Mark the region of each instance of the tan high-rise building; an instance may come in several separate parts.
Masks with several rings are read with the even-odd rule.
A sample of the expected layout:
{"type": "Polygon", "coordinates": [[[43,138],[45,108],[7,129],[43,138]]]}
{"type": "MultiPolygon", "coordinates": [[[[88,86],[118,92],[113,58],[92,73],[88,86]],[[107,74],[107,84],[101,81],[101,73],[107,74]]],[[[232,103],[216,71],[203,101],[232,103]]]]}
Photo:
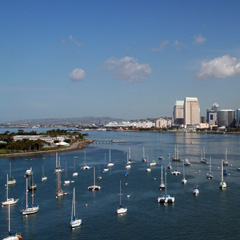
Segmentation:
{"type": "Polygon", "coordinates": [[[174,106],[173,113],[173,118],[174,124],[178,124],[179,125],[184,124],[184,101],[181,101],[177,100],[174,106]]]}
{"type": "Polygon", "coordinates": [[[185,126],[190,125],[196,125],[200,124],[200,110],[199,103],[197,98],[186,97],[184,103],[184,122],[185,126]]]}

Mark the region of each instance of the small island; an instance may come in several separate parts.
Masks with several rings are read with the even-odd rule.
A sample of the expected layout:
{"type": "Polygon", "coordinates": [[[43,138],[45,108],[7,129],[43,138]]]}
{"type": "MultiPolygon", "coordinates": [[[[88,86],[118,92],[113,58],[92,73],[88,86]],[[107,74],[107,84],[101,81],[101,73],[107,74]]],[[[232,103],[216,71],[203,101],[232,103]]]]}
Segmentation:
{"type": "Polygon", "coordinates": [[[27,156],[34,155],[51,154],[57,152],[64,152],[78,150],[83,148],[87,144],[92,143],[92,140],[86,138],[89,134],[82,134],[78,132],[70,132],[66,130],[60,129],[54,129],[42,133],[38,133],[35,131],[28,132],[24,132],[24,130],[20,130],[16,133],[7,131],[0,135],[0,158],[13,157],[27,156]]]}

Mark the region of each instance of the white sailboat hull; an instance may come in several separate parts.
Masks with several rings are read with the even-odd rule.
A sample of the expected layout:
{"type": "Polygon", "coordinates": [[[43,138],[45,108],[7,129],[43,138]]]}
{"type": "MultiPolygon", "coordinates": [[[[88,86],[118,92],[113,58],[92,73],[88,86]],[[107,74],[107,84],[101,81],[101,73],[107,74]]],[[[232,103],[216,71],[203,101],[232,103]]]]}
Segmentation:
{"type": "Polygon", "coordinates": [[[127,208],[121,207],[118,209],[117,210],[117,214],[122,214],[127,212],[127,208]]]}
{"type": "Polygon", "coordinates": [[[19,199],[10,198],[6,200],[7,201],[2,202],[2,206],[6,206],[16,204],[17,203],[19,199]]]}
{"type": "Polygon", "coordinates": [[[12,236],[9,236],[3,239],[4,240],[19,240],[18,236],[16,235],[12,236]]]}
{"type": "Polygon", "coordinates": [[[74,228],[80,226],[82,223],[82,219],[77,219],[75,220],[70,222],[71,228],[74,228]]]}
{"type": "Polygon", "coordinates": [[[75,171],[72,176],[75,177],[79,176],[78,175],[77,171],[76,173],[75,171]]]}
{"type": "Polygon", "coordinates": [[[164,195],[163,197],[159,197],[158,199],[158,203],[174,203],[175,201],[175,197],[171,197],[170,195],[164,195]]]}
{"type": "Polygon", "coordinates": [[[22,214],[24,215],[28,215],[37,213],[39,209],[39,208],[38,204],[37,206],[28,207],[28,208],[22,210],[22,214]]]}

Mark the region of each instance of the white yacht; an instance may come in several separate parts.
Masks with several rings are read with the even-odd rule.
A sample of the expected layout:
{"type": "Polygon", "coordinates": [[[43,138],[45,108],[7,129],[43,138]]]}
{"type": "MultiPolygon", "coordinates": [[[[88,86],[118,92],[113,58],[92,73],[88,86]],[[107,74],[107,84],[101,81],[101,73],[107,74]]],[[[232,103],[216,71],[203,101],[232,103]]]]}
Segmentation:
{"type": "Polygon", "coordinates": [[[148,164],[148,154],[147,157],[147,163],[146,161],[147,165],[146,172],[151,172],[151,169],[148,164]]]}
{"type": "Polygon", "coordinates": [[[42,176],[41,181],[46,181],[47,179],[47,178],[44,174],[44,165],[42,165],[42,176]]]}
{"type": "MultiPolygon", "coordinates": [[[[161,166],[161,182],[159,188],[159,190],[165,190],[165,184],[163,178],[163,166],[161,166]]],[[[166,172],[165,173],[166,175],[166,172]]]]}
{"type": "Polygon", "coordinates": [[[111,150],[109,150],[109,164],[108,162],[107,167],[111,167],[115,165],[114,164],[111,160],[111,150]]]}
{"type": "Polygon", "coordinates": [[[130,169],[131,168],[131,164],[129,164],[128,160],[129,162],[128,152],[127,154],[127,165],[125,167],[126,169],[130,169]]]}
{"type": "Polygon", "coordinates": [[[8,185],[12,185],[16,184],[16,179],[15,178],[11,176],[11,162],[9,162],[9,174],[8,185]]]}
{"type": "Polygon", "coordinates": [[[80,168],[83,170],[90,170],[88,169],[92,168],[87,165],[86,164],[86,151],[84,151],[84,166],[80,168]]]}
{"type": "Polygon", "coordinates": [[[61,168],[60,161],[60,155],[58,158],[58,154],[56,151],[56,169],[55,167],[54,173],[57,173],[65,171],[64,170],[64,169],[61,168]]]}
{"type": "Polygon", "coordinates": [[[97,186],[95,183],[95,165],[94,167],[94,171],[93,169],[94,173],[94,184],[88,187],[88,190],[93,191],[102,189],[101,188],[101,186],[97,186]]]}
{"type": "Polygon", "coordinates": [[[67,176],[67,160],[65,164],[65,170],[66,168],[65,172],[65,176],[64,185],[69,185],[70,184],[70,180],[67,176]]]}
{"type": "Polygon", "coordinates": [[[185,166],[183,161],[183,175],[182,184],[186,184],[187,182],[186,178],[185,177],[185,166]]]}
{"type": "Polygon", "coordinates": [[[153,161],[148,165],[152,166],[156,166],[157,165],[156,161],[153,161]]]}
{"type": "Polygon", "coordinates": [[[194,196],[198,196],[199,195],[199,191],[197,183],[197,172],[194,174],[196,174],[195,179],[196,183],[195,181],[195,186],[193,190],[193,192],[194,196]]]}
{"type": "Polygon", "coordinates": [[[31,196],[32,200],[32,204],[30,206],[28,203],[28,178],[26,178],[26,205],[25,209],[22,209],[21,211],[23,215],[28,215],[37,213],[39,209],[39,205],[35,204],[34,201],[34,188],[32,191],[31,196]]]}
{"type": "Polygon", "coordinates": [[[191,162],[187,159],[185,159],[184,164],[186,166],[191,166],[191,162]]]}
{"type": "Polygon", "coordinates": [[[145,154],[145,150],[143,146],[143,151],[142,162],[146,162],[145,154]]]}
{"type": "Polygon", "coordinates": [[[59,198],[65,196],[63,195],[68,195],[68,193],[63,191],[61,187],[61,172],[58,172],[57,175],[57,187],[56,198],[59,198]]]}
{"type": "Polygon", "coordinates": [[[220,189],[225,190],[227,186],[226,182],[224,181],[223,172],[223,160],[222,162],[221,166],[222,164],[221,169],[221,179],[220,186],[219,184],[220,189]]]}
{"type": "Polygon", "coordinates": [[[212,179],[213,177],[213,175],[211,169],[211,156],[210,158],[209,171],[206,176],[208,180],[209,179],[212,179]]]}
{"type": "Polygon", "coordinates": [[[76,166],[75,159],[79,157],[75,156],[74,159],[74,171],[72,175],[73,177],[77,177],[78,176],[78,172],[76,172],[76,166]]]}
{"type": "Polygon", "coordinates": [[[121,194],[122,196],[121,191],[121,180],[120,182],[120,192],[119,196],[120,194],[119,201],[119,208],[117,210],[117,214],[123,214],[127,212],[127,208],[126,207],[122,205],[121,200],[121,194]]]}
{"type": "Polygon", "coordinates": [[[17,203],[19,199],[9,198],[8,195],[8,184],[9,186],[8,181],[8,173],[7,175],[6,190],[6,201],[2,202],[2,206],[12,205],[17,203]]]}
{"type": "Polygon", "coordinates": [[[174,161],[178,161],[179,162],[181,160],[178,155],[178,147],[176,144],[175,148],[175,152],[173,156],[172,157],[173,162],[174,161]]]}
{"type": "Polygon", "coordinates": [[[158,203],[166,204],[170,203],[174,203],[175,201],[175,197],[171,197],[171,196],[167,194],[167,174],[165,174],[165,193],[162,197],[158,197],[158,203]]]}
{"type": "Polygon", "coordinates": [[[182,173],[181,172],[177,170],[173,170],[175,171],[172,171],[172,175],[178,176],[182,173]]]}
{"type": "Polygon", "coordinates": [[[8,236],[2,239],[5,240],[17,240],[22,239],[22,238],[21,234],[15,233],[11,233],[10,222],[10,205],[8,205],[8,230],[9,236],[8,236]]]}
{"type": "Polygon", "coordinates": [[[71,220],[70,222],[71,228],[74,228],[81,225],[82,223],[82,219],[76,217],[75,204],[75,187],[73,190],[72,208],[71,215],[71,220]]]}
{"type": "Polygon", "coordinates": [[[200,162],[203,163],[205,163],[206,165],[207,161],[205,155],[205,147],[202,152],[202,149],[201,152],[201,158],[200,162]]]}

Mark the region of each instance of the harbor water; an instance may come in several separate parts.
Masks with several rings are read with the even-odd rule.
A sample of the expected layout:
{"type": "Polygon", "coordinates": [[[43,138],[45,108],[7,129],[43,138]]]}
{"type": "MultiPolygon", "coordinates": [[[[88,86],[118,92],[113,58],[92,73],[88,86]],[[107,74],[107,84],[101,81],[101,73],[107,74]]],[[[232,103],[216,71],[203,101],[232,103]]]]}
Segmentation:
{"type": "MultiPolygon", "coordinates": [[[[106,140],[89,145],[86,149],[71,152],[59,153],[62,168],[67,164],[67,177],[73,182],[66,186],[62,185],[62,189],[70,194],[56,200],[57,178],[54,172],[56,161],[55,153],[38,156],[0,159],[0,201],[6,201],[6,176],[9,171],[9,164],[11,161],[11,174],[18,182],[13,186],[9,186],[9,197],[19,198],[18,204],[11,206],[11,231],[21,232],[23,239],[31,240],[35,239],[44,240],[67,239],[71,240],[80,239],[175,239],[193,240],[200,239],[240,239],[240,203],[239,199],[240,191],[240,173],[237,169],[240,165],[240,135],[230,134],[165,133],[132,132],[89,131],[89,138],[96,140],[106,140]],[[34,193],[34,201],[40,206],[39,213],[26,217],[19,211],[25,207],[25,171],[32,166],[34,181],[37,185],[37,189],[34,193]],[[173,170],[167,169],[167,193],[175,197],[175,204],[158,204],[157,199],[165,193],[159,190],[161,171],[161,164],[165,167],[171,162],[173,170]],[[78,217],[82,218],[82,225],[72,230],[70,226],[73,187],[76,187],[76,210],[78,217]],[[174,153],[175,146],[177,146],[179,157],[183,160],[187,158],[193,165],[184,167],[187,184],[182,184],[183,163],[172,162],[171,158],[174,153]],[[221,161],[225,157],[226,149],[229,165],[227,169],[228,175],[223,177],[227,184],[226,190],[220,190],[219,185],[221,178],[221,161]],[[127,214],[119,215],[115,212],[119,206],[119,185],[120,179],[122,183],[121,194],[122,204],[128,208],[127,214]],[[201,153],[204,149],[207,161],[211,158],[213,179],[207,179],[206,175],[209,170],[209,164],[200,163],[201,153]],[[152,167],[152,172],[146,172],[147,162],[142,162],[143,146],[149,162],[156,161],[157,165],[152,167]],[[93,192],[88,190],[88,186],[93,185],[94,179],[93,166],[95,166],[96,184],[101,186],[101,190],[93,192]],[[109,172],[103,173],[103,169],[109,160],[109,150],[111,150],[111,159],[114,165],[109,172]],[[129,148],[133,162],[131,169],[125,170],[129,148]],[[200,193],[196,198],[192,191],[197,183],[200,193]],[[41,182],[43,164],[47,181],[41,182]],[[170,171],[177,169],[182,173],[178,176],[172,175],[170,171]],[[85,160],[91,170],[81,170],[85,160]],[[73,179],[74,159],[78,176],[73,179]],[[99,175],[103,178],[100,182],[96,179],[99,175]],[[117,140],[115,144],[107,140],[117,140]],[[84,151],[86,151],[86,159],[84,159],[84,151]],[[127,170],[129,176],[124,176],[127,170]],[[160,155],[163,159],[159,160],[160,155]]],[[[0,240],[8,235],[8,207],[2,207],[0,217],[0,240]]],[[[62,184],[66,176],[66,169],[61,175],[62,184]]],[[[29,202],[31,197],[29,192],[29,202]]]]}

